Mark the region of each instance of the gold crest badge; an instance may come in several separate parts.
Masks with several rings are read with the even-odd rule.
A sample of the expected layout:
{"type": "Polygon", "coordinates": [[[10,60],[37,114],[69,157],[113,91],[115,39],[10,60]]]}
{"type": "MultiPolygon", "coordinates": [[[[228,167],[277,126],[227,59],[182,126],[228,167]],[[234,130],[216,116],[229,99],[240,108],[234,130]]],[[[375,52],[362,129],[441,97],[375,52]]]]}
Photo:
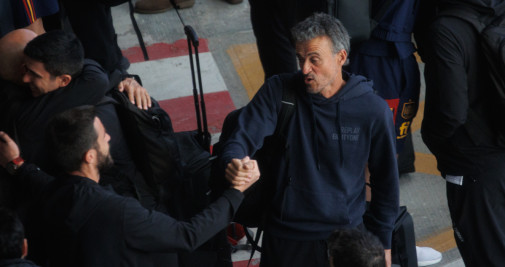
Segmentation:
{"type": "Polygon", "coordinates": [[[417,107],[416,102],[412,101],[410,101],[405,103],[404,102],[401,114],[401,117],[406,120],[410,120],[411,119],[415,116],[417,111],[417,107]]]}

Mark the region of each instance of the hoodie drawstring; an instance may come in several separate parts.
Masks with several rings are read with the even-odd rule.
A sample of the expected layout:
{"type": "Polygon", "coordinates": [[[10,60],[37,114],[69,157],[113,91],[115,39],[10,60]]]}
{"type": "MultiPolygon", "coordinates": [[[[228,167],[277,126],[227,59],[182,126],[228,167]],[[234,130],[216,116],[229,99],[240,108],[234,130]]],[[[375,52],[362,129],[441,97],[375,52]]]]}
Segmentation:
{"type": "Polygon", "coordinates": [[[338,101],[337,104],[337,110],[336,119],[337,117],[336,125],[338,134],[339,150],[339,156],[341,165],[342,165],[344,164],[343,155],[342,133],[341,126],[341,116],[340,105],[340,101],[338,101]]]}
{"type": "Polygon", "coordinates": [[[313,119],[312,120],[312,135],[314,147],[315,158],[317,169],[320,170],[319,155],[318,146],[318,142],[316,126],[316,118],[313,105],[312,98],[310,98],[311,106],[310,104],[313,119]]]}

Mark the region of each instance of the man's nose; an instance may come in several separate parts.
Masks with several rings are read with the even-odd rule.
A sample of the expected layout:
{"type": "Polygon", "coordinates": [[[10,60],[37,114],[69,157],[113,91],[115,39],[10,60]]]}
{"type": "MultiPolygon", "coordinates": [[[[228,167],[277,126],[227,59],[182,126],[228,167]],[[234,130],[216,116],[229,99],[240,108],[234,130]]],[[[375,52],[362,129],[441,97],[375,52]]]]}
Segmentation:
{"type": "Polygon", "coordinates": [[[307,59],[305,62],[304,60],[302,67],[301,65],[302,72],[303,74],[307,74],[310,73],[312,67],[309,61],[307,59]]]}

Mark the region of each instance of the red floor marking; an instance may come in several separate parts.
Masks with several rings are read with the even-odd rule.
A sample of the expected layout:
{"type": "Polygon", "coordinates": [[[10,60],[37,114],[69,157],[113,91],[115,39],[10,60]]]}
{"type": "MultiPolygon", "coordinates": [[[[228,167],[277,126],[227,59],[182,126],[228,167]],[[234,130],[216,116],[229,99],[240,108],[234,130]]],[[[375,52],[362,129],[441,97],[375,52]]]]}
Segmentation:
{"type": "MultiPolygon", "coordinates": [[[[247,267],[248,265],[249,260],[245,260],[241,261],[233,262],[233,267],[247,267]]],[[[252,260],[250,265],[248,266],[251,267],[259,267],[260,265],[259,266],[260,261],[259,258],[252,260]]]]}
{"type": "MultiPolygon", "coordinates": [[[[150,60],[155,60],[165,58],[183,56],[189,54],[188,50],[187,39],[181,39],[171,44],[167,43],[157,43],[150,45],[146,47],[148,54],[150,60]]],[[[132,47],[122,51],[123,55],[132,63],[141,62],[145,61],[142,51],[140,47],[132,47]]],[[[207,39],[200,39],[198,50],[199,50],[199,53],[209,52],[208,44],[207,39]]]]}
{"type": "MultiPolygon", "coordinates": [[[[193,130],[197,129],[195,106],[193,96],[188,96],[179,98],[159,101],[160,105],[170,116],[172,121],[173,127],[176,132],[193,130]]],[[[208,127],[210,133],[217,133],[221,132],[222,125],[225,118],[228,113],[236,109],[230,96],[228,91],[220,91],[222,92],[209,93],[204,95],[207,117],[208,127]]]]}

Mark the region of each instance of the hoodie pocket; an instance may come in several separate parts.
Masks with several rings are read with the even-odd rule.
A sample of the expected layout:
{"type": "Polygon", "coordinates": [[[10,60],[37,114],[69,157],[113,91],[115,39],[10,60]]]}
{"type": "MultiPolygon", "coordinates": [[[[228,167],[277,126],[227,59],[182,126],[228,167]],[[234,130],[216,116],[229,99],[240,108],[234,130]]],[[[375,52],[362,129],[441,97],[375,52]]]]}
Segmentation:
{"type": "Polygon", "coordinates": [[[344,197],[337,192],[330,193],[328,192],[315,192],[297,188],[290,185],[286,187],[283,201],[282,220],[286,221],[323,223],[327,224],[329,223],[339,225],[347,225],[350,223],[347,203],[344,197]]]}

